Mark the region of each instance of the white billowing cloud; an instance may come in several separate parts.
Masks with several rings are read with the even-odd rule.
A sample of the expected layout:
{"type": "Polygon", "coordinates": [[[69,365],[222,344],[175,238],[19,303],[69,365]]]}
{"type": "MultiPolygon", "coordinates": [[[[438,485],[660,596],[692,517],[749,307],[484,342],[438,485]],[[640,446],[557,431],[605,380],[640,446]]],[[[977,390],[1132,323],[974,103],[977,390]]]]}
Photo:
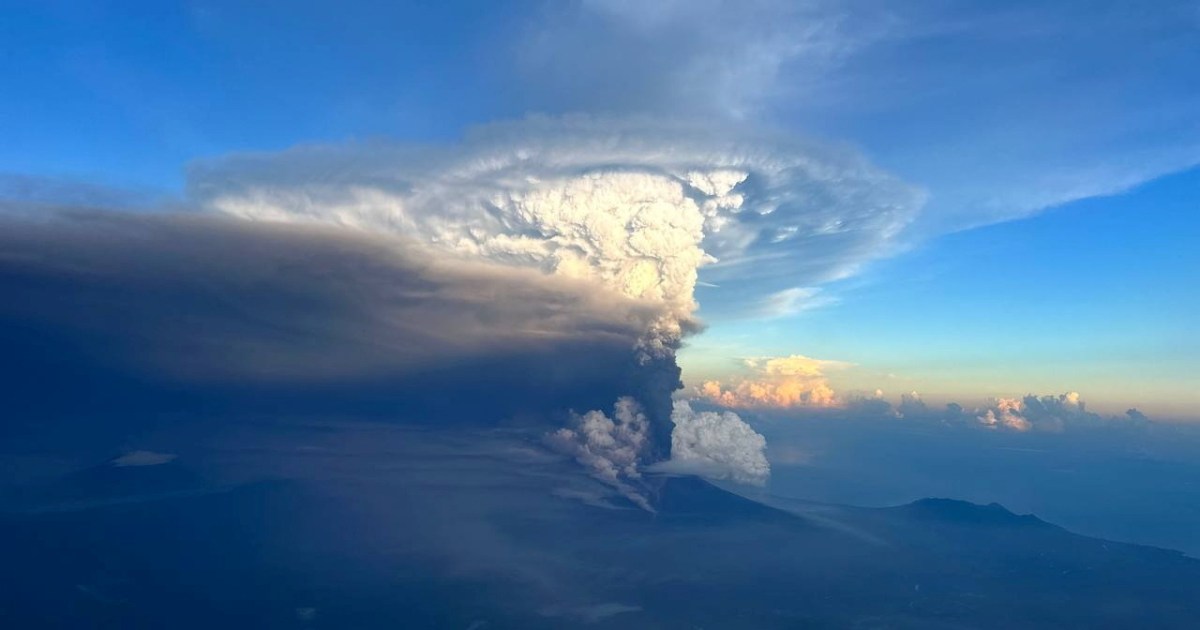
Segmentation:
{"type": "MultiPolygon", "coordinates": [[[[992,401],[984,407],[976,410],[977,420],[983,425],[990,428],[1001,428],[1023,431],[1034,429],[1041,431],[1060,432],[1071,426],[1091,425],[1095,426],[1116,420],[1112,418],[1106,419],[1097,414],[1087,411],[1085,403],[1078,392],[1068,392],[1058,395],[1037,396],[1030,394],[1021,399],[1013,398],[1000,398],[992,401]]],[[[1136,422],[1145,422],[1145,417],[1139,413],[1133,414],[1127,412],[1126,416],[1136,422]]]]}
{"type": "Polygon", "coordinates": [[[1150,420],[1137,409],[1130,409],[1118,416],[1105,416],[1089,411],[1081,395],[1077,392],[1041,396],[1030,394],[1020,397],[1003,397],[995,398],[976,408],[965,408],[956,402],[949,402],[943,407],[931,406],[915,391],[901,394],[899,405],[895,406],[883,398],[883,392],[877,389],[874,395],[862,395],[851,393],[843,396],[843,405],[849,417],[872,418],[899,418],[907,421],[930,422],[946,426],[970,425],[989,430],[1024,432],[1059,432],[1101,427],[1116,428],[1138,428],[1147,424],[1150,420]]]}
{"type": "Polygon", "coordinates": [[[1011,398],[998,398],[987,407],[981,410],[981,414],[977,416],[977,420],[983,425],[989,428],[1005,428],[1020,431],[1028,431],[1033,425],[1022,414],[1022,400],[1011,398]]]}
{"type": "Polygon", "coordinates": [[[687,401],[675,401],[672,417],[675,427],[672,436],[672,460],[655,465],[656,471],[698,474],[706,477],[762,486],[770,475],[770,466],[765,454],[767,440],[733,412],[695,411],[687,401]]]}
{"type": "Polygon", "coordinates": [[[1052,431],[1062,431],[1069,423],[1090,422],[1102,421],[1099,415],[1087,411],[1085,403],[1078,392],[1068,392],[1063,394],[1042,396],[1026,395],[1021,402],[1021,412],[1033,425],[1040,429],[1052,431]]]}
{"type": "Polygon", "coordinates": [[[594,280],[629,297],[654,301],[666,310],[651,338],[667,346],[689,328],[696,305],[693,294],[701,267],[722,296],[714,305],[733,304],[750,314],[763,298],[803,283],[807,286],[851,275],[865,262],[894,250],[900,233],[918,211],[922,194],[875,168],[852,152],[747,129],[646,120],[539,118],[482,128],[457,147],[423,148],[366,145],[300,148],[278,154],[240,156],[196,166],[188,183],[194,198],[211,210],[257,220],[326,222],[373,232],[407,235],[450,255],[538,269],[545,273],[594,280]]]}
{"type": "Polygon", "coordinates": [[[641,478],[639,465],[650,444],[649,423],[642,408],[632,397],[621,397],[615,404],[611,417],[597,410],[573,416],[570,427],[559,429],[546,437],[552,448],[571,456],[588,468],[592,475],[620,490],[626,497],[645,508],[651,509],[645,499],[630,483],[641,478]]]}
{"type": "Polygon", "coordinates": [[[827,407],[837,405],[839,401],[827,378],[826,371],[830,369],[840,369],[849,366],[843,362],[816,359],[800,355],[792,355],[785,357],[767,357],[746,359],[744,363],[751,373],[748,377],[735,378],[726,383],[718,381],[707,381],[700,386],[697,393],[702,397],[718,405],[735,408],[766,408],[827,407]]]}

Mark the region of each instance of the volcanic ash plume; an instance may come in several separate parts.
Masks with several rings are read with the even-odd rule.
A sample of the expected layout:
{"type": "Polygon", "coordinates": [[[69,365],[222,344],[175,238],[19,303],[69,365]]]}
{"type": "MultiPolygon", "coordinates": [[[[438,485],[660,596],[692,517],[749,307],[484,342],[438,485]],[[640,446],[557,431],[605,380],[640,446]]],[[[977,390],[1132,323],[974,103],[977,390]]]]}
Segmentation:
{"type": "Polygon", "coordinates": [[[660,312],[635,347],[629,393],[640,405],[649,425],[644,458],[661,460],[670,454],[671,393],[682,386],[673,353],[684,336],[697,328],[695,291],[701,267],[712,264],[714,280],[730,279],[729,295],[752,311],[757,301],[800,282],[812,283],[848,274],[864,260],[886,250],[917,208],[920,195],[850,154],[771,136],[685,125],[588,119],[534,120],[485,128],[457,147],[430,149],[370,146],[305,148],[274,155],[244,156],[196,167],[189,185],[193,195],[211,210],[257,220],[327,222],[372,232],[410,236],[449,256],[538,269],[549,275],[570,277],[656,307],[660,312]]]}
{"type": "Polygon", "coordinates": [[[643,496],[629,483],[642,477],[638,466],[646,454],[649,441],[648,422],[641,406],[631,397],[621,397],[614,406],[612,417],[595,410],[582,415],[573,415],[571,427],[560,429],[548,436],[548,442],[557,449],[573,456],[582,464],[588,467],[593,475],[614,486],[632,501],[646,509],[651,509],[643,496]]]}

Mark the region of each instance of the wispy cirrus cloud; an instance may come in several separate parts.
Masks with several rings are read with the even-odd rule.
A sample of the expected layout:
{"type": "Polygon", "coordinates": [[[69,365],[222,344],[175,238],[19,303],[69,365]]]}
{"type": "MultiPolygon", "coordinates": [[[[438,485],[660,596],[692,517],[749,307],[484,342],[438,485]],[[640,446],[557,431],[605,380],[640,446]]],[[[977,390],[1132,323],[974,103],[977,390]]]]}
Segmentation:
{"type": "Polygon", "coordinates": [[[1145,9],[1122,1],[982,4],[924,0],[897,5],[868,0],[775,0],[639,3],[620,0],[593,0],[545,9],[516,50],[516,78],[528,87],[529,106],[538,111],[673,113],[720,119],[755,117],[853,142],[931,191],[931,204],[920,225],[925,236],[1018,218],[1079,199],[1120,193],[1148,180],[1200,164],[1200,131],[1194,114],[1200,101],[1192,70],[1200,61],[1200,30],[1193,1],[1169,0],[1145,9]]]}

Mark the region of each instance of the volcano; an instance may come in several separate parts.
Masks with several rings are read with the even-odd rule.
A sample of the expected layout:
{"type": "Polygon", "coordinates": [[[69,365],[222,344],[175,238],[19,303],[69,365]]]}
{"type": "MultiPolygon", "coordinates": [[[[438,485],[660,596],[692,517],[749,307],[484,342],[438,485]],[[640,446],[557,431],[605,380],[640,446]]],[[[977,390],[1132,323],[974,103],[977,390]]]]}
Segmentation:
{"type": "Polygon", "coordinates": [[[693,476],[660,476],[643,479],[653,512],[642,509],[519,431],[490,431],[467,435],[357,426],[339,429],[342,439],[323,448],[300,448],[285,440],[264,449],[216,448],[204,460],[254,470],[246,479],[215,481],[211,469],[189,471],[187,456],[157,466],[91,466],[45,486],[40,507],[36,487],[7,505],[0,526],[2,554],[0,624],[6,627],[212,628],[425,628],[782,628],[815,627],[939,628],[1198,627],[1200,613],[1200,562],[1176,552],[1079,536],[1030,515],[1016,515],[1002,507],[935,498],[885,509],[819,504],[740,494],[693,476]]]}

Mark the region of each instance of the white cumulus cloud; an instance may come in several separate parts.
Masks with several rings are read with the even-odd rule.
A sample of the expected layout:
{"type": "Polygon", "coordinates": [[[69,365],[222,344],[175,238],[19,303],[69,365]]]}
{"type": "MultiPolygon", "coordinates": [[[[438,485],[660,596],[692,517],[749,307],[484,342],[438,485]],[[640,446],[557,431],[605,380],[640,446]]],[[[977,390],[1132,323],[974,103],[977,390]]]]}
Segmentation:
{"type": "Polygon", "coordinates": [[[1021,400],[1012,398],[998,398],[987,407],[981,409],[977,419],[982,425],[991,428],[1004,428],[1019,431],[1026,431],[1032,428],[1032,424],[1023,415],[1023,405],[1021,400]]]}
{"type": "Polygon", "coordinates": [[[1078,392],[1068,392],[1058,395],[1027,395],[1022,398],[999,398],[976,410],[976,418],[983,426],[1021,431],[1035,430],[1053,432],[1061,432],[1073,427],[1098,426],[1117,423],[1124,425],[1128,419],[1134,424],[1146,422],[1145,416],[1136,410],[1129,410],[1124,418],[1107,418],[1087,410],[1086,403],[1078,392]]]}
{"type": "Polygon", "coordinates": [[[733,412],[695,411],[687,401],[676,401],[672,416],[675,427],[672,437],[672,456],[670,461],[658,464],[653,468],[659,471],[697,474],[716,479],[727,479],[746,484],[764,485],[770,474],[770,466],[765,454],[767,440],[733,412]]]}
{"type": "Polygon", "coordinates": [[[793,355],[784,357],[765,357],[745,359],[745,366],[751,373],[747,376],[734,378],[728,382],[706,381],[699,388],[697,393],[703,398],[725,407],[742,408],[758,408],[825,407],[837,405],[839,401],[827,378],[826,370],[848,367],[844,362],[815,359],[801,355],[793,355]]]}

